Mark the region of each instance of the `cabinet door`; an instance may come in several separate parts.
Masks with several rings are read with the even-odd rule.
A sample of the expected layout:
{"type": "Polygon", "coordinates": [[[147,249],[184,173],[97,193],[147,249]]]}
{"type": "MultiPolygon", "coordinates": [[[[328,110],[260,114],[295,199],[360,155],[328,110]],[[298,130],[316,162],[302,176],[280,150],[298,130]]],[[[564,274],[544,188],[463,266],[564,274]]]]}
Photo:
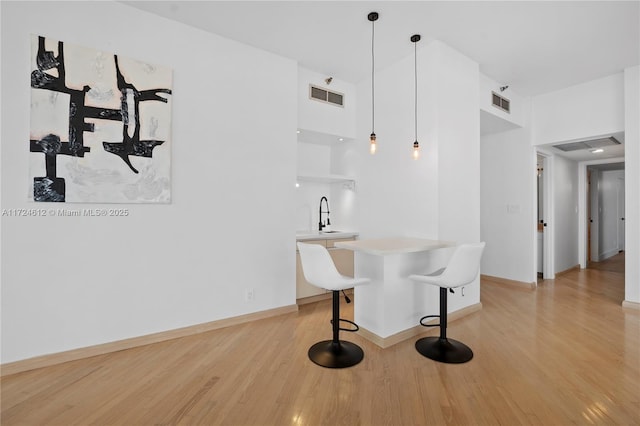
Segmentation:
{"type": "Polygon", "coordinates": [[[355,236],[351,238],[339,239],[333,239],[327,240],[326,245],[337,269],[343,275],[353,277],[354,275],[354,252],[351,250],[335,248],[335,242],[350,241],[355,240],[355,236]]]}
{"type": "Polygon", "coordinates": [[[338,271],[343,275],[351,277],[355,276],[354,275],[354,252],[351,250],[334,248],[328,250],[338,271]]]}

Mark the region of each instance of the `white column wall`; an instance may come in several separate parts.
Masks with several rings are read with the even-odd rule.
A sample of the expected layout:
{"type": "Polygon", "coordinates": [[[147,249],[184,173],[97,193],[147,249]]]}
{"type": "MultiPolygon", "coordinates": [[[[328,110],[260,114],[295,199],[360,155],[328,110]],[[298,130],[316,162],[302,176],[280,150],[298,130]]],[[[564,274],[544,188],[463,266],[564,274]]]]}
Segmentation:
{"type": "Polygon", "coordinates": [[[632,68],[625,69],[624,76],[625,132],[625,248],[626,254],[625,261],[625,301],[640,303],[640,65],[632,68]]]}
{"type": "MultiPolygon", "coordinates": [[[[2,217],[2,363],[134,337],[294,304],[295,300],[295,203],[297,84],[296,62],[135,9],[118,2],[2,2],[2,209],[43,207],[27,201],[27,182],[30,90],[30,34],[38,34],[173,68],[172,175],[172,203],[168,205],[117,205],[129,209],[129,217],[2,217]],[[255,300],[245,301],[246,288],[254,288],[255,300]]],[[[97,207],[77,204],[55,208],[97,207]]]]}
{"type": "Polygon", "coordinates": [[[413,49],[408,40],[406,58],[387,68],[376,70],[375,81],[375,132],[377,136],[378,146],[376,155],[369,155],[369,135],[372,129],[371,116],[371,79],[365,80],[358,85],[357,138],[351,147],[352,153],[345,154],[354,160],[356,177],[357,217],[356,221],[363,238],[399,236],[420,236],[432,238],[438,238],[438,156],[435,70],[437,47],[431,43],[418,49],[419,89],[419,118],[418,137],[421,147],[421,157],[414,161],[411,156],[414,139],[414,83],[413,78],[414,66],[413,49]]]}
{"type": "MultiPolygon", "coordinates": [[[[413,52],[408,42],[406,58],[387,68],[376,71],[376,121],[375,131],[378,137],[378,151],[374,156],[368,153],[368,136],[371,131],[371,80],[358,84],[358,140],[354,144],[357,173],[356,195],[358,208],[357,221],[362,238],[397,236],[415,236],[464,242],[480,241],[480,158],[478,90],[478,65],[441,42],[432,42],[418,48],[418,115],[418,139],[421,149],[421,158],[413,161],[411,154],[414,137],[414,111],[413,52]]],[[[450,298],[449,308],[455,310],[479,302],[479,284],[467,286],[464,297],[459,291],[450,298]]],[[[432,306],[437,310],[437,293],[432,306]]]]}
{"type": "Polygon", "coordinates": [[[438,202],[439,213],[438,232],[439,238],[461,242],[478,242],[480,237],[480,126],[477,101],[479,89],[478,77],[479,69],[476,63],[444,44],[439,43],[439,56],[437,82],[438,132],[437,136],[438,148],[438,181],[439,185],[438,202]]]}

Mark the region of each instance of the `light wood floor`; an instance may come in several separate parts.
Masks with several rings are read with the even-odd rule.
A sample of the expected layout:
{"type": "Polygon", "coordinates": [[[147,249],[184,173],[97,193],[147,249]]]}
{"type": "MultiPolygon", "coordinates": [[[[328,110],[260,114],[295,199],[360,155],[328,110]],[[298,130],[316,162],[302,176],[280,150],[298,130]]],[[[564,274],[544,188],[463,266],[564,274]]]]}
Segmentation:
{"type": "Polygon", "coordinates": [[[600,270],[620,273],[624,273],[625,255],[624,251],[619,253],[603,261],[599,262],[590,262],[587,267],[590,269],[595,269],[600,270]]]}
{"type": "MultiPolygon", "coordinates": [[[[382,350],[357,335],[344,333],[344,337],[361,345],[366,353],[363,363],[340,371],[318,367],[307,359],[307,348],[316,341],[330,337],[330,303],[326,301],[302,306],[299,312],[193,336],[4,377],[1,383],[1,425],[305,425],[587,425],[591,424],[640,425],[640,312],[621,308],[624,293],[623,274],[604,270],[589,269],[570,272],[553,281],[543,281],[536,290],[514,288],[486,280],[482,281],[482,310],[450,324],[448,335],[467,343],[476,353],[472,361],[459,365],[445,365],[422,357],[415,351],[413,339],[382,350]]],[[[344,317],[352,315],[347,307],[344,317]]]]}

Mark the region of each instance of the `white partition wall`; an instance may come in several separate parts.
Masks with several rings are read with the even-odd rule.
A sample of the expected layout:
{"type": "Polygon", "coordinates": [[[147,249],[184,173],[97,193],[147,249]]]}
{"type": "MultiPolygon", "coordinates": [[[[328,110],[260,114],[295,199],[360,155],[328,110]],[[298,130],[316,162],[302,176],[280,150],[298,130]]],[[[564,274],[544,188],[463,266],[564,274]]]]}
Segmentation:
{"type": "MultiPolygon", "coordinates": [[[[407,39],[407,57],[392,66],[376,71],[376,125],[375,130],[378,140],[378,149],[375,155],[369,155],[368,138],[371,128],[371,79],[358,84],[358,138],[354,145],[357,175],[356,193],[358,210],[357,217],[361,238],[407,236],[463,242],[478,242],[480,237],[480,142],[478,97],[479,83],[478,64],[443,43],[436,41],[418,47],[418,138],[421,149],[420,159],[414,160],[411,156],[414,133],[414,84],[411,78],[414,64],[413,47],[407,39]]],[[[449,299],[450,310],[456,310],[479,302],[479,284],[473,284],[466,289],[463,297],[459,291],[449,299]]],[[[425,306],[425,311],[437,311],[437,291],[428,298],[432,306],[425,306]]]]}
{"type": "Polygon", "coordinates": [[[625,274],[625,302],[640,303],[640,65],[625,70],[624,77],[625,93],[624,97],[625,107],[625,180],[626,187],[625,196],[625,247],[626,251],[625,274]]]}
{"type": "MultiPolygon", "coordinates": [[[[129,210],[128,217],[2,217],[2,363],[150,334],[295,304],[295,186],[296,166],[297,62],[129,7],[119,2],[2,2],[2,190],[2,209],[25,209],[43,206],[27,201],[28,175],[30,83],[30,36],[37,34],[173,68],[172,120],[172,204],[163,205],[116,205],[129,210]],[[253,288],[253,300],[245,300],[246,288],[253,288]]],[[[63,206],[58,202],[55,208],[97,207],[78,204],[63,206]]]]}

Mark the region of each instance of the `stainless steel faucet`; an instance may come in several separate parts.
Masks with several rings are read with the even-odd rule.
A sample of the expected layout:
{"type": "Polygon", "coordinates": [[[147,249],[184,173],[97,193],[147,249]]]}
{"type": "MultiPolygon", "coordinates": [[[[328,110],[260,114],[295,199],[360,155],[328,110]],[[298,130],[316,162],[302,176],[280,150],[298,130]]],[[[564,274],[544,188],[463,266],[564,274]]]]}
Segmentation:
{"type": "Polygon", "coordinates": [[[329,226],[330,224],[328,199],[324,196],[323,196],[320,201],[319,212],[319,231],[322,231],[324,227],[329,226]],[[326,213],[327,215],[326,224],[322,222],[322,213],[326,213]],[[323,200],[325,201],[326,205],[326,211],[323,212],[322,208],[322,204],[323,200]]]}

